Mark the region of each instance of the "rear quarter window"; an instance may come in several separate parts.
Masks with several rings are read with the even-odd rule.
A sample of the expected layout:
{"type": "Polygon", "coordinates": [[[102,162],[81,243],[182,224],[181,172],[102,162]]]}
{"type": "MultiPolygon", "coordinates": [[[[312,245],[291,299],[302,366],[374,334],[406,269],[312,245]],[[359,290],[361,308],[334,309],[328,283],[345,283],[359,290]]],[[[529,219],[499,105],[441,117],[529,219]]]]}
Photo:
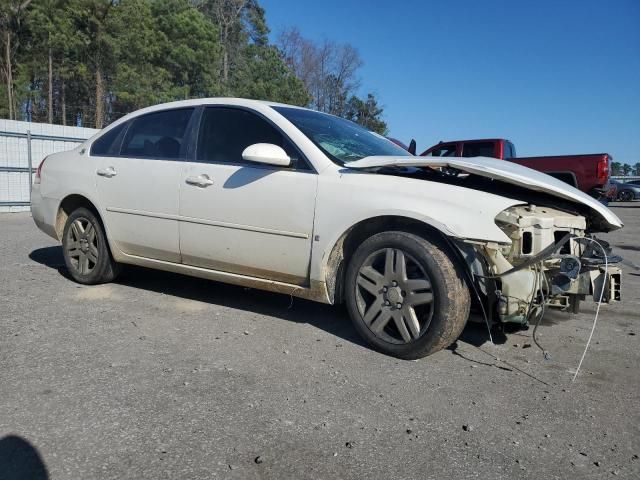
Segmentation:
{"type": "Polygon", "coordinates": [[[122,140],[129,122],[125,122],[108,131],[101,136],[95,141],[93,143],[91,147],[91,155],[98,156],[117,156],[119,153],[122,140]]]}
{"type": "Polygon", "coordinates": [[[474,142],[472,143],[465,143],[463,146],[462,157],[476,157],[480,156],[487,157],[495,157],[494,148],[494,144],[491,142],[474,142]]]}
{"type": "Polygon", "coordinates": [[[507,141],[506,143],[505,141],[504,152],[504,157],[505,159],[516,158],[515,148],[512,142],[507,141]]]}
{"type": "Polygon", "coordinates": [[[442,146],[433,150],[426,154],[426,156],[441,157],[456,157],[456,144],[450,145],[442,146]]]}

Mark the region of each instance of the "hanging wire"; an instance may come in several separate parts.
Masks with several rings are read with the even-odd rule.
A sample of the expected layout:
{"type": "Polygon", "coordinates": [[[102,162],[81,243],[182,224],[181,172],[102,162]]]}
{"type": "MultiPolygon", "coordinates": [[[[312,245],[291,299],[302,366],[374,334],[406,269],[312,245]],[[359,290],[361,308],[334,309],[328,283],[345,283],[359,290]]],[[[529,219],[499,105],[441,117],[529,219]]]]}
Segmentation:
{"type": "Polygon", "coordinates": [[[605,263],[604,278],[601,288],[600,295],[596,310],[592,327],[588,339],[572,380],[572,382],[575,381],[581,368],[583,362],[590,345],[596,326],[598,317],[604,294],[608,273],[608,259],[606,251],[602,245],[597,240],[587,237],[574,237],[577,239],[583,239],[591,242],[600,248],[603,254],[605,263]]]}

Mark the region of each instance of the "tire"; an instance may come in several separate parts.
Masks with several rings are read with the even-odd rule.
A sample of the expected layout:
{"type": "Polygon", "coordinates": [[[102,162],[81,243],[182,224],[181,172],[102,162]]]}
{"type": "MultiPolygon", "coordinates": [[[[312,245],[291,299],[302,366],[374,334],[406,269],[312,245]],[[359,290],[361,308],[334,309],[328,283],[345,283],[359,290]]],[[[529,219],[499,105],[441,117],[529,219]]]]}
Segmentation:
{"type": "Polygon", "coordinates": [[[62,245],[65,264],[69,273],[74,280],[81,284],[92,285],[110,282],[115,279],[120,271],[120,265],[114,261],[110,251],[102,223],[94,213],[86,208],[79,208],[72,212],[68,218],[63,231],[62,245]]]}
{"type": "Polygon", "coordinates": [[[345,279],[345,297],[348,310],[357,332],[376,350],[395,357],[411,360],[424,357],[449,346],[459,337],[468,319],[470,307],[470,295],[464,279],[464,274],[442,247],[417,235],[401,231],[390,231],[374,235],[361,244],[349,261],[345,279]]]}
{"type": "Polygon", "coordinates": [[[618,193],[618,200],[621,201],[628,202],[633,200],[634,196],[633,192],[626,190],[624,190],[618,193]]]}

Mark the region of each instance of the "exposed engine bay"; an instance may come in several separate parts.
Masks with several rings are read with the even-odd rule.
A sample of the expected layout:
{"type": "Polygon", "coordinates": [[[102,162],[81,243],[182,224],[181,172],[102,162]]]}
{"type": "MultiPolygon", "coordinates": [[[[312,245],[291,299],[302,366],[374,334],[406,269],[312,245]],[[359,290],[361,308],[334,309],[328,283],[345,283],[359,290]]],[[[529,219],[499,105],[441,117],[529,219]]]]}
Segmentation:
{"type": "Polygon", "coordinates": [[[494,322],[515,324],[526,326],[534,317],[541,318],[547,308],[578,313],[580,302],[590,297],[596,302],[608,303],[621,300],[621,270],[615,265],[623,259],[612,254],[607,242],[593,237],[593,233],[609,230],[599,217],[583,205],[502,181],[449,168],[406,168],[400,170],[390,168],[379,173],[409,176],[497,194],[520,200],[524,203],[501,212],[495,219],[496,224],[511,240],[511,245],[469,241],[456,243],[466,260],[472,277],[471,282],[488,307],[485,312],[494,322]]]}
{"type": "Polygon", "coordinates": [[[607,242],[585,235],[586,221],[584,217],[548,207],[530,204],[512,207],[496,216],[496,223],[512,241],[511,245],[472,242],[460,247],[463,251],[480,289],[503,323],[528,324],[533,315],[543,315],[546,308],[550,308],[578,313],[580,301],[590,296],[597,302],[607,303],[620,300],[621,296],[620,284],[621,272],[614,264],[620,261],[620,257],[611,255],[607,242]]]}
{"type": "Polygon", "coordinates": [[[621,300],[621,271],[616,265],[623,259],[612,254],[607,242],[593,237],[594,233],[611,231],[622,227],[621,221],[597,201],[553,178],[526,168],[489,158],[445,158],[433,157],[388,159],[384,157],[370,157],[348,165],[352,168],[374,169],[379,174],[395,175],[448,184],[501,196],[522,202],[499,213],[495,218],[495,223],[509,239],[510,243],[455,239],[453,242],[464,258],[469,270],[469,283],[477,295],[488,322],[527,325],[532,318],[540,319],[548,308],[578,313],[580,302],[588,297],[601,304],[621,300]]]}

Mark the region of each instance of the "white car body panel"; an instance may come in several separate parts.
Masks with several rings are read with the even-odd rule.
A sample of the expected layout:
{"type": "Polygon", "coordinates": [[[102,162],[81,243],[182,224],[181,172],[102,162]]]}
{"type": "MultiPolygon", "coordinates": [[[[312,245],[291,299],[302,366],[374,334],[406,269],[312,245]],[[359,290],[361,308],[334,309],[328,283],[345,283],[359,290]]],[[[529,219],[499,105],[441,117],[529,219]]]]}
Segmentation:
{"type": "Polygon", "coordinates": [[[228,164],[211,164],[196,162],[184,162],[181,178],[206,175],[213,183],[205,188],[188,184],[183,180],[180,186],[180,250],[185,264],[299,284],[305,283],[308,278],[311,243],[318,176],[314,173],[278,168],[241,166],[228,164]]]}
{"type": "Polygon", "coordinates": [[[547,193],[555,196],[586,205],[596,212],[608,222],[611,229],[622,228],[623,223],[612,211],[592,197],[570,185],[546,174],[512,162],[486,157],[396,157],[372,156],[350,163],[348,168],[357,169],[363,169],[394,166],[413,167],[430,167],[434,168],[447,167],[454,168],[465,172],[506,182],[512,184],[525,187],[531,190],[547,193]]]}
{"type": "Polygon", "coordinates": [[[108,157],[90,157],[85,160],[96,164],[96,171],[101,170],[112,169],[115,175],[110,177],[96,175],[97,197],[103,212],[103,220],[109,227],[112,245],[128,255],[145,256],[150,258],[174,262],[180,262],[178,221],[179,201],[176,179],[180,177],[182,166],[180,162],[152,159],[108,157]]]}
{"type": "Polygon", "coordinates": [[[312,278],[318,280],[323,278],[330,251],[340,237],[355,224],[373,218],[384,216],[399,216],[421,221],[430,225],[451,237],[474,239],[504,243],[511,243],[510,239],[498,228],[494,221],[495,216],[503,210],[523,202],[499,196],[435,182],[362,172],[341,168],[337,168],[330,173],[321,176],[318,192],[315,233],[320,239],[314,243],[312,259],[312,278]],[[474,195],[474,202],[469,202],[469,195],[474,195]],[[452,195],[452,188],[459,191],[452,195]]]}
{"type": "Polygon", "coordinates": [[[332,162],[314,143],[268,103],[249,100],[221,98],[182,101],[146,108],[123,117],[72,151],[52,155],[43,163],[42,184],[34,184],[32,206],[34,219],[39,227],[49,235],[61,240],[60,204],[69,195],[81,195],[93,204],[102,218],[114,258],[120,262],[146,266],[286,293],[329,303],[333,301],[326,288],[329,257],[340,238],[358,223],[382,216],[406,217],[428,224],[450,237],[508,244],[512,241],[495,223],[496,214],[524,202],[503,196],[442,183],[357,170],[400,164],[404,166],[447,166],[524,185],[587,205],[606,219],[613,228],[623,226],[614,214],[585,195],[547,176],[508,162],[488,159],[432,159],[413,157],[369,157],[344,167],[332,162]],[[276,166],[246,166],[185,161],[140,160],[90,156],[92,142],[112,128],[137,116],[166,109],[201,105],[221,105],[242,107],[259,113],[281,129],[306,157],[314,170],[303,172],[276,166]],[[186,183],[187,178],[206,175],[210,183],[203,187],[186,183]],[[110,166],[116,169],[117,175],[110,178],[98,176],[97,171],[110,166]]]}
{"type": "MultiPolygon", "coordinates": [[[[87,199],[95,205],[99,206],[96,188],[96,162],[87,162],[87,157],[84,147],[81,145],[70,151],[54,153],[46,158],[47,163],[43,168],[43,172],[46,172],[46,181],[39,184],[34,183],[32,193],[32,203],[31,208],[33,217],[40,229],[49,235],[60,240],[60,234],[57,230],[57,218],[61,201],[71,195],[78,195],[87,199]]],[[[105,213],[100,210],[101,216],[105,213]]]]}

